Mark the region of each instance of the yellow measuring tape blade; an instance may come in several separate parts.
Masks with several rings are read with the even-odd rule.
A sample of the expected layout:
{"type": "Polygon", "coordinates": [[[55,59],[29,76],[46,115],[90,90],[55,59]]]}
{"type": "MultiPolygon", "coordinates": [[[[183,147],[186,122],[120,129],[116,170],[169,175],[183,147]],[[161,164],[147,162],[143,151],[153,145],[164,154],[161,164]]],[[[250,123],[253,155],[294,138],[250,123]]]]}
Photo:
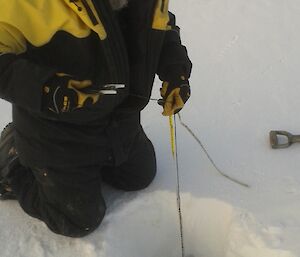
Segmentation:
{"type": "Polygon", "coordinates": [[[174,124],[173,116],[169,116],[170,132],[171,147],[172,153],[173,158],[175,158],[175,139],[174,124]]]}

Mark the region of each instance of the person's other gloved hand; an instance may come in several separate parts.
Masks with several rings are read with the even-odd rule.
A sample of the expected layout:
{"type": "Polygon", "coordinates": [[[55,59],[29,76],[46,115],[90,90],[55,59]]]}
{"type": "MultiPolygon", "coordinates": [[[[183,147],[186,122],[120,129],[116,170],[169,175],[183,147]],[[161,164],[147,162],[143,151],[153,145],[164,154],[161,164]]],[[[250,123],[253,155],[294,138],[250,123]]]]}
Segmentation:
{"type": "Polygon", "coordinates": [[[100,96],[100,92],[92,88],[92,80],[86,80],[80,81],[73,78],[72,76],[64,74],[57,74],[46,83],[43,89],[43,93],[42,110],[49,110],[58,114],[72,111],[83,107],[90,106],[98,102],[100,96]]]}
{"type": "Polygon", "coordinates": [[[186,103],[190,96],[191,92],[188,79],[185,78],[185,76],[181,76],[177,79],[173,79],[172,81],[168,82],[163,82],[162,87],[160,90],[161,95],[163,99],[163,107],[164,109],[162,114],[165,116],[170,116],[177,113],[183,108],[185,103],[186,103]]]}

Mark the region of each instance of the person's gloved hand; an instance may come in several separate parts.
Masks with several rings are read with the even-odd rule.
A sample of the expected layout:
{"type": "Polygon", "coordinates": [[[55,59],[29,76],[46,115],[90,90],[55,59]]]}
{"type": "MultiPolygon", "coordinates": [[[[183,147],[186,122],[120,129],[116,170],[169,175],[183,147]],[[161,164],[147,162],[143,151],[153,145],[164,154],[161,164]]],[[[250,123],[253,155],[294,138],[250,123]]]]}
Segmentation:
{"type": "Polygon", "coordinates": [[[187,80],[185,76],[181,76],[177,79],[173,79],[172,81],[168,82],[163,82],[162,87],[160,90],[161,95],[163,99],[163,107],[164,109],[162,114],[165,116],[170,116],[177,113],[183,108],[185,103],[186,103],[190,96],[191,92],[188,79],[187,80]]]}
{"type": "Polygon", "coordinates": [[[72,111],[83,107],[90,106],[97,103],[100,97],[100,92],[92,88],[92,80],[86,80],[80,81],[73,78],[72,76],[64,74],[57,74],[46,83],[43,89],[42,110],[49,110],[58,114],[72,111]]]}

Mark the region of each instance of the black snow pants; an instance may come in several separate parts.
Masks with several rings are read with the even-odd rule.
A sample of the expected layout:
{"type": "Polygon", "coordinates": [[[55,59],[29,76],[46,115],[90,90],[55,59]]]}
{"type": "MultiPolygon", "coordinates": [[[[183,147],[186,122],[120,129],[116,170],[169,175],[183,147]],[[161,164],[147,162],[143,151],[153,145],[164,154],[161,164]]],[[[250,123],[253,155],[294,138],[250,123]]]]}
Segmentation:
{"type": "Polygon", "coordinates": [[[12,186],[17,195],[20,204],[26,213],[45,222],[53,232],[67,236],[74,237],[81,237],[90,233],[98,227],[104,217],[106,206],[101,191],[101,183],[104,181],[119,189],[129,191],[139,190],[145,188],[151,183],[155,176],[156,172],[156,162],[154,149],[152,144],[142,129],[135,137],[134,141],[129,150],[128,157],[125,161],[117,166],[114,163],[112,154],[102,165],[86,166],[72,168],[56,169],[58,168],[36,169],[26,168],[20,165],[16,171],[17,176],[12,186]]]}

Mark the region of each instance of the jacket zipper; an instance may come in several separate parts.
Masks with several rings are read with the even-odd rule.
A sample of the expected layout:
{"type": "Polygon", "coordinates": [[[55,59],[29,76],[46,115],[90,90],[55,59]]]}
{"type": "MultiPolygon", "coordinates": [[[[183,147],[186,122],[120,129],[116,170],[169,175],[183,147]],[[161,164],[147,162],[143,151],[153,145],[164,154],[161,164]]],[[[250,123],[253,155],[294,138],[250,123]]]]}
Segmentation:
{"type": "Polygon", "coordinates": [[[104,26],[107,31],[107,38],[102,41],[104,49],[107,59],[109,67],[110,68],[112,77],[115,81],[112,82],[116,83],[125,82],[127,85],[129,81],[129,64],[127,50],[125,44],[124,39],[120,30],[119,26],[115,20],[114,22],[114,14],[111,8],[106,0],[92,0],[98,15],[104,26]],[[121,79],[125,81],[116,81],[121,79]]]}

